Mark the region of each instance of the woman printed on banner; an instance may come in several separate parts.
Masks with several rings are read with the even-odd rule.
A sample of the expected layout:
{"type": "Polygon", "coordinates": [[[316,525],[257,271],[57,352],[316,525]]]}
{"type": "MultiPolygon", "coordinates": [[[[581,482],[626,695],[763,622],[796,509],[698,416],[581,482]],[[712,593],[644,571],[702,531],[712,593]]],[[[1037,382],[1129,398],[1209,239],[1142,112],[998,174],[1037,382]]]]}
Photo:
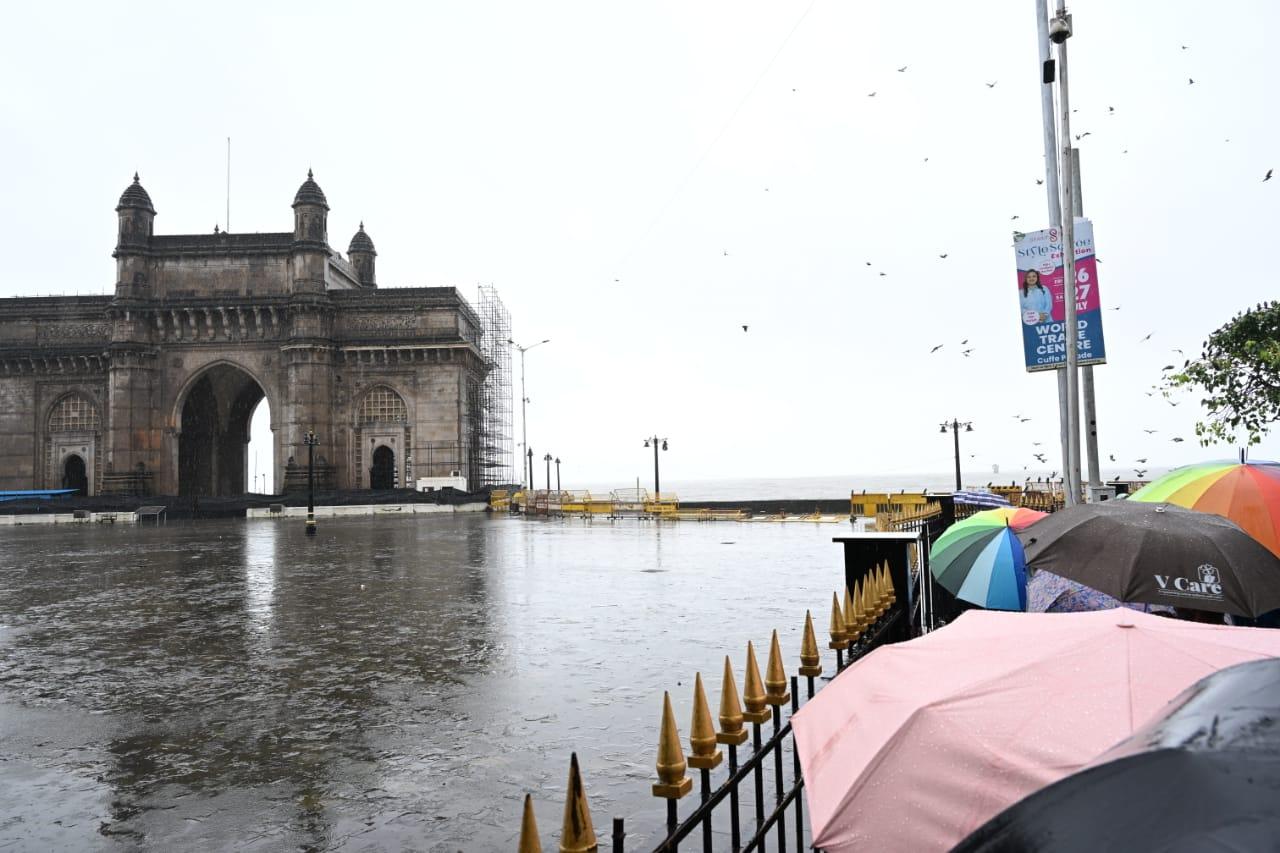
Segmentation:
{"type": "Polygon", "coordinates": [[[1023,322],[1028,325],[1049,321],[1054,301],[1050,292],[1042,283],[1040,273],[1036,270],[1026,270],[1020,285],[1020,300],[1023,322]]]}

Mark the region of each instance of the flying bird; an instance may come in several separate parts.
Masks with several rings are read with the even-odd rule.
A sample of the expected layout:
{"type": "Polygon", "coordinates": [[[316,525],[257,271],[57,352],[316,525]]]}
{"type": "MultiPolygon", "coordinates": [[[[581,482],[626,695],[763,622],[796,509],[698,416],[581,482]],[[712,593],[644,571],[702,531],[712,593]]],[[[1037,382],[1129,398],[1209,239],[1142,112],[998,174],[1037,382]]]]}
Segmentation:
{"type": "Polygon", "coordinates": [[[1020,418],[1020,423],[1025,423],[1030,421],[1031,420],[1030,416],[1025,418],[1020,418]]]}
{"type": "Polygon", "coordinates": [[[722,250],[723,256],[727,256],[726,257],[730,254],[726,251],[728,250],[722,250]]]}
{"type": "Polygon", "coordinates": [[[905,72],[907,70],[908,66],[905,65],[897,69],[898,72],[901,73],[905,72]]]}
{"type": "Polygon", "coordinates": [[[1184,356],[1185,358],[1185,354],[1184,351],[1179,348],[1173,348],[1173,350],[1172,351],[1184,356]]]}
{"type": "Polygon", "coordinates": [[[1185,45],[1180,45],[1181,50],[1185,50],[1189,49],[1189,46],[1185,45]]]}
{"type": "Polygon", "coordinates": [[[1144,342],[1148,340],[1152,337],[1153,333],[1148,333],[1145,337],[1140,340],[1139,342],[1144,342]]]}
{"type": "Polygon", "coordinates": [[[1264,177],[1263,182],[1266,182],[1272,179],[1273,175],[1273,169],[1269,169],[1264,177]]]}
{"type": "Polygon", "coordinates": [[[1138,478],[1140,479],[1144,478],[1146,474],[1146,470],[1138,469],[1133,469],[1138,478]]]}
{"type": "Polygon", "coordinates": [[[876,92],[873,91],[866,96],[869,97],[874,97],[876,96],[876,92]]]}
{"type": "Polygon", "coordinates": [[[1141,458],[1134,461],[1138,462],[1140,464],[1146,464],[1148,460],[1147,458],[1141,458]]]}
{"type": "Polygon", "coordinates": [[[1116,109],[1112,106],[1108,106],[1108,113],[1110,114],[1114,114],[1115,110],[1116,109]]]}
{"type": "Polygon", "coordinates": [[[745,324],[741,326],[744,333],[748,331],[748,325],[745,324]]]}
{"type": "Polygon", "coordinates": [[[1036,179],[1035,181],[1036,185],[1042,185],[1044,184],[1044,180],[1042,179],[1036,179]]]}
{"type": "Polygon", "coordinates": [[[1042,442],[1040,442],[1036,441],[1038,442],[1033,442],[1033,446],[1041,446],[1042,444],[1042,442]]]}
{"type": "Polygon", "coordinates": [[[1175,369],[1175,365],[1171,364],[1170,364],[1163,367],[1162,371],[1166,372],[1175,369]]]}
{"type": "Polygon", "coordinates": [[[1188,84],[1191,85],[1192,85],[1195,83],[1194,79],[1190,78],[1188,80],[1188,84]]]}
{"type": "Polygon", "coordinates": [[[1115,463],[1116,459],[1114,455],[1115,454],[1109,454],[1109,460],[1115,463]]]}
{"type": "Polygon", "coordinates": [[[930,350],[931,354],[941,349],[946,344],[939,344],[935,346],[930,350]]]}
{"type": "Polygon", "coordinates": [[[1014,215],[1011,217],[1011,221],[1019,219],[1019,217],[1018,215],[1014,215]]]}
{"type": "Polygon", "coordinates": [[[880,277],[884,277],[888,274],[882,271],[878,273],[880,277]]]}
{"type": "Polygon", "coordinates": [[[965,339],[960,342],[961,346],[968,344],[969,339],[965,339]]]}
{"type": "Polygon", "coordinates": [[[939,258],[944,259],[948,257],[948,253],[943,253],[939,255],[939,258]]]}
{"type": "Polygon", "coordinates": [[[994,81],[984,84],[989,88],[993,88],[997,85],[998,81],[994,81]]]}
{"type": "Polygon", "coordinates": [[[1150,435],[1155,433],[1159,431],[1155,429],[1145,429],[1144,427],[1144,432],[1150,435]]]}
{"type": "Polygon", "coordinates": [[[1174,443],[1180,443],[1184,441],[1185,440],[1181,437],[1175,437],[1170,440],[1174,443]]]}
{"type": "Polygon", "coordinates": [[[968,356],[969,358],[972,351],[971,347],[970,349],[966,349],[962,351],[962,355],[967,358],[968,356]]]}
{"type": "Polygon", "coordinates": [[[1118,305],[1113,307],[1109,310],[1113,310],[1116,311],[1120,310],[1121,306],[1118,305]]]}
{"type": "Polygon", "coordinates": [[[872,266],[872,263],[868,261],[869,262],[865,262],[865,265],[869,267],[872,266]]]}

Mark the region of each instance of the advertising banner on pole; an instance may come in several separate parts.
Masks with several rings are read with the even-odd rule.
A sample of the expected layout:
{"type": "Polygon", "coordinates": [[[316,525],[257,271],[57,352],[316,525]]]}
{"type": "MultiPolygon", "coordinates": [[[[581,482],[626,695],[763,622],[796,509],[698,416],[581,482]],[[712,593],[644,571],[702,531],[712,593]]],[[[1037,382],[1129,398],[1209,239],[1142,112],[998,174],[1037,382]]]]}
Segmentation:
{"type": "MultiPolygon", "coordinates": [[[[1046,229],[1040,231],[1015,235],[1017,282],[1026,369],[1031,372],[1066,367],[1064,257],[1060,229],[1046,229]]],[[[1106,360],[1092,224],[1088,219],[1076,218],[1074,231],[1076,272],[1077,322],[1076,341],[1079,365],[1103,364],[1106,360]]]]}

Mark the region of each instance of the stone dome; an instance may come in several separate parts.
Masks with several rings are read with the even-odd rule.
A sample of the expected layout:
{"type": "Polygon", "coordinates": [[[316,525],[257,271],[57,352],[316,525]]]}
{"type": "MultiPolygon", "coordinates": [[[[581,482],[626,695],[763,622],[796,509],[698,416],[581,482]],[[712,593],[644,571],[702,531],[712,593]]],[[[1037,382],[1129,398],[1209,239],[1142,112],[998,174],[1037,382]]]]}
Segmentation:
{"type": "Polygon", "coordinates": [[[348,255],[359,252],[374,254],[376,255],[374,244],[364,229],[363,222],[361,222],[358,230],[351,240],[348,251],[348,255]]]}
{"type": "Polygon", "coordinates": [[[292,205],[294,207],[305,204],[318,205],[328,210],[327,200],[323,191],[313,179],[312,171],[308,169],[307,180],[299,187],[292,205]]]}
{"type": "Polygon", "coordinates": [[[135,173],[132,184],[122,193],[116,211],[131,208],[144,210],[154,215],[155,211],[150,196],[140,183],[138,174],[135,173]]]}

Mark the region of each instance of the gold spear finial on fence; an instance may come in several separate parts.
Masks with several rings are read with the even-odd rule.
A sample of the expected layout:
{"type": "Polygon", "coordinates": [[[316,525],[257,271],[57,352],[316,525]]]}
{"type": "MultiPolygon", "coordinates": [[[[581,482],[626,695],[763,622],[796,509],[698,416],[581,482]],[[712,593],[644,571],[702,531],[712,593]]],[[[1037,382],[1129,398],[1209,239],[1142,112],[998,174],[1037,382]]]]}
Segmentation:
{"type": "Polygon", "coordinates": [[[867,598],[868,586],[860,582],[858,595],[854,599],[855,618],[858,623],[860,634],[868,628],[873,620],[867,609],[867,598]]]}
{"type": "Polygon", "coordinates": [[[843,610],[843,616],[847,633],[851,640],[855,637],[855,632],[860,632],[863,626],[856,617],[855,603],[858,599],[859,588],[856,581],[853,590],[846,585],[844,589],[843,610]]]}
{"type": "Polygon", "coordinates": [[[798,670],[800,675],[808,677],[815,677],[820,675],[822,671],[821,661],[810,611],[807,610],[801,645],[800,656],[801,665],[798,670]]]}
{"type": "Polygon", "coordinates": [[[744,727],[744,718],[729,656],[725,657],[719,718],[721,730],[716,734],[716,740],[721,744],[738,745],[746,741],[748,734],[744,727]]]}
{"type": "Polygon", "coordinates": [[[669,799],[678,799],[690,792],[693,781],[685,775],[687,766],[670,700],[669,692],[664,692],[664,703],[656,767],[660,781],[652,786],[653,796],[669,799]]]}
{"type": "Polygon", "coordinates": [[[887,610],[889,605],[888,582],[888,567],[887,562],[880,565],[877,580],[877,590],[881,614],[887,610]]]}
{"type": "Polygon", "coordinates": [[[524,802],[522,820],[518,848],[518,853],[542,853],[538,830],[534,813],[531,795],[526,794],[524,802]]]}
{"type": "Polygon", "coordinates": [[[778,636],[776,628],[772,633],[769,659],[767,665],[765,682],[767,703],[776,707],[788,703],[791,697],[787,689],[788,682],[783,663],[778,636]]]}
{"type": "Polygon", "coordinates": [[[891,606],[896,603],[896,591],[893,582],[892,573],[888,569],[887,564],[886,563],[885,582],[889,605],[891,606]]]}
{"type": "Polygon", "coordinates": [[[690,742],[692,754],[688,758],[689,766],[699,769],[712,769],[719,765],[723,758],[723,753],[716,747],[717,739],[700,673],[695,675],[695,690],[690,742]]]}
{"type": "Polygon", "coordinates": [[[572,753],[559,853],[597,853],[598,845],[592,823],[587,799],[585,794],[576,753],[572,753]]]}
{"type": "Polygon", "coordinates": [[[743,715],[745,720],[753,723],[762,724],[771,718],[771,710],[767,706],[764,686],[760,674],[754,651],[753,645],[749,640],[747,655],[747,666],[744,689],[744,698],[746,706],[746,710],[743,715]]]}
{"type": "Polygon", "coordinates": [[[873,622],[878,619],[882,612],[879,575],[878,566],[869,576],[869,581],[865,590],[868,621],[873,622]]]}
{"type": "Polygon", "coordinates": [[[829,630],[831,639],[828,645],[831,650],[842,650],[847,648],[849,642],[848,631],[841,610],[838,593],[833,592],[832,611],[829,630]]]}

